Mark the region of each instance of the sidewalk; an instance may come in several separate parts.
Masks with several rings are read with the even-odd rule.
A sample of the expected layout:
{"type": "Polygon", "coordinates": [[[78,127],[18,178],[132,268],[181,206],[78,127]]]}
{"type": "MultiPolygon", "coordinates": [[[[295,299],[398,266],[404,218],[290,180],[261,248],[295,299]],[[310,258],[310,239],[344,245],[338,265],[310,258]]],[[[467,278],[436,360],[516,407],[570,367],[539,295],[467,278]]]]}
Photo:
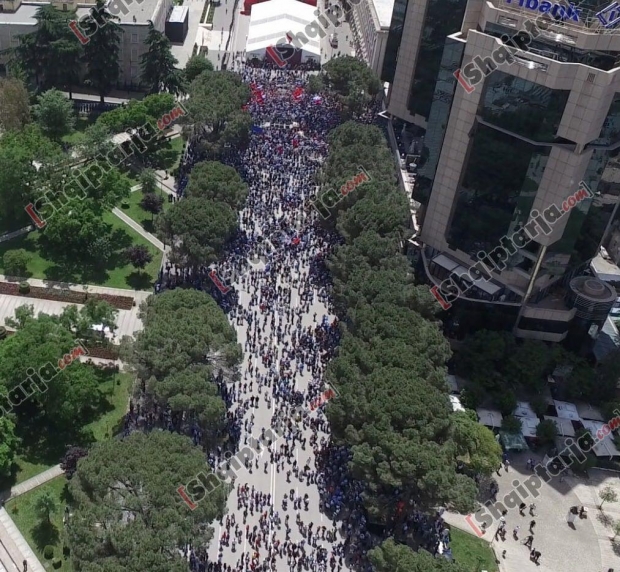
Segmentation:
{"type": "Polygon", "coordinates": [[[139,224],[130,217],[124,213],[119,209],[119,208],[115,207],[111,211],[126,224],[161,251],[164,252],[164,246],[162,242],[150,233],[148,232],[139,224]]]}
{"type": "MultiPolygon", "coordinates": [[[[23,572],[22,564],[25,559],[28,564],[28,571],[35,572],[45,572],[45,569],[33,552],[23,536],[14,523],[5,509],[1,507],[0,512],[0,571],[13,572],[23,572]]],[[[0,494],[4,501],[17,497],[63,474],[59,464],[23,482],[0,494]]]]}

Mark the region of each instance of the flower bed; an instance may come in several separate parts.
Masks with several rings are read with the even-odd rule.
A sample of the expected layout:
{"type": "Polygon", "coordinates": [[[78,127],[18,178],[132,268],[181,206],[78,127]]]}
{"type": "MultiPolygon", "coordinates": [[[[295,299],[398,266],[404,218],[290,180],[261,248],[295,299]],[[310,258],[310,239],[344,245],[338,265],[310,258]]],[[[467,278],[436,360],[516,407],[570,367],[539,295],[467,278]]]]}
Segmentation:
{"type": "MultiPolygon", "coordinates": [[[[19,289],[19,283],[14,283],[0,282],[0,294],[4,294],[39,299],[43,299],[64,302],[79,304],[85,304],[87,299],[87,293],[66,289],[62,290],[54,288],[50,288],[31,286],[28,294],[20,294],[19,289]]],[[[98,300],[103,300],[109,303],[116,308],[126,310],[130,310],[133,306],[133,298],[129,297],[104,294],[97,294],[89,293],[88,297],[98,300]]]]}
{"type": "Polygon", "coordinates": [[[118,349],[113,347],[90,347],[86,346],[88,351],[88,357],[92,358],[96,358],[114,360],[118,359],[119,355],[118,349]]]}

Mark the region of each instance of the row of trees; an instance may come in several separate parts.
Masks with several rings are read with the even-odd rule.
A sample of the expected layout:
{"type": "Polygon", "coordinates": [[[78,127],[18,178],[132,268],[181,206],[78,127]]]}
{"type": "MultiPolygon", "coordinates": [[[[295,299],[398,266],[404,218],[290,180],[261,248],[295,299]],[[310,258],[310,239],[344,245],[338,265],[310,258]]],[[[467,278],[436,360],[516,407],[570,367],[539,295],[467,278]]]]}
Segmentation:
{"type": "MultiPolygon", "coordinates": [[[[60,11],[50,4],[41,6],[35,14],[36,30],[27,34],[20,35],[20,44],[12,50],[12,59],[8,67],[11,75],[29,82],[38,90],[46,90],[53,87],[66,90],[71,94],[74,87],[82,82],[97,91],[103,103],[105,96],[118,84],[120,73],[120,44],[123,31],[118,23],[120,19],[109,12],[103,0],[98,0],[95,9],[99,14],[98,19],[107,21],[106,25],[100,27],[93,19],[86,26],[87,43],[82,45],[68,24],[77,18],[75,11],[68,10],[60,11]]],[[[197,64],[195,58],[189,67],[189,78],[175,66],[179,63],[171,52],[171,44],[166,36],[150,23],[145,41],[148,50],[141,56],[141,83],[151,94],[165,91],[175,94],[185,91],[186,82],[192,80],[196,65],[211,67],[209,63],[197,64]]]]}
{"type": "MultiPolygon", "coordinates": [[[[595,369],[584,359],[568,351],[558,344],[552,345],[536,340],[516,340],[511,333],[480,330],[465,340],[461,349],[455,357],[456,372],[469,382],[464,394],[465,405],[474,408],[490,396],[503,415],[509,415],[516,409],[517,395],[528,396],[537,415],[544,415],[547,407],[543,394],[547,387],[547,378],[557,366],[571,366],[571,372],[556,383],[557,398],[571,400],[583,400],[604,406],[615,399],[617,381],[620,374],[619,352],[612,353],[595,369]]],[[[618,404],[614,403],[610,411],[618,404]]]]}
{"type": "MultiPolygon", "coordinates": [[[[184,572],[188,566],[181,552],[190,539],[194,548],[207,547],[214,533],[209,524],[223,515],[228,491],[222,486],[211,493],[190,512],[176,490],[200,473],[208,472],[203,451],[182,435],[165,431],[153,431],[146,434],[137,432],[121,440],[110,440],[96,445],[78,463],[69,487],[72,503],[72,514],[67,524],[67,536],[75,569],[123,570],[127,572],[184,572]]],[[[187,428],[196,424],[202,428],[207,438],[217,439],[219,430],[224,428],[226,409],[213,378],[221,369],[224,376],[234,376],[243,355],[235,333],[222,311],[211,297],[201,291],[177,289],[147,299],[138,313],[145,327],[134,339],[125,338],[122,343],[122,358],[137,373],[136,394],[145,415],[156,404],[178,414],[187,428]]]]}
{"type": "MultiPolygon", "coordinates": [[[[336,249],[328,264],[334,283],[333,294],[339,314],[345,316],[343,333],[338,355],[328,366],[327,377],[341,396],[328,404],[327,413],[336,442],[347,445],[354,452],[350,467],[354,477],[366,483],[364,502],[371,518],[385,522],[397,518],[396,508],[400,501],[421,511],[444,504],[465,512],[473,508],[477,491],[473,473],[490,474],[501,462],[501,451],[490,431],[477,423],[474,414],[452,414],[446,387],[446,363],[452,354],[435,318],[436,307],[426,287],[414,285],[407,259],[400,253],[408,232],[408,202],[396,183],[393,160],[382,132],[377,127],[348,122],[337,128],[330,136],[330,154],[321,173],[321,182],[329,182],[336,188],[357,173],[360,164],[371,174],[372,181],[360,186],[337,205],[335,216],[329,219],[344,239],[344,244],[336,249]],[[457,469],[460,460],[470,467],[464,473],[457,469]]],[[[396,569],[389,562],[403,559],[417,564],[402,569],[431,570],[432,559],[408,550],[403,558],[387,543],[373,554],[378,569],[396,569]]],[[[460,570],[460,567],[442,568],[437,563],[436,570],[460,570]]]]}

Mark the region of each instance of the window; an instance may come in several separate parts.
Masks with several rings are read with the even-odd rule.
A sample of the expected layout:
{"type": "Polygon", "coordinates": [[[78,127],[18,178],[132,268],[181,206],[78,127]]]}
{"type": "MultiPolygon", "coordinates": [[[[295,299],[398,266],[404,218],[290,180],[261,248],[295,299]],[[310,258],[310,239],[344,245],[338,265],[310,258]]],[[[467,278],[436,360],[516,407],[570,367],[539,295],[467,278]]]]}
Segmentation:
{"type": "Polygon", "coordinates": [[[137,44],[138,42],[138,34],[133,34],[132,32],[131,37],[131,43],[133,44],[137,44]]]}
{"type": "Polygon", "coordinates": [[[589,73],[587,78],[587,82],[593,84],[595,80],[595,76],[596,77],[594,73],[589,73]]]}
{"type": "Polygon", "coordinates": [[[68,7],[67,9],[67,4],[63,4],[63,8],[62,9],[63,11],[67,11],[68,7]]]}
{"type": "Polygon", "coordinates": [[[131,48],[131,60],[132,62],[137,60],[138,58],[138,52],[137,48],[131,48]]]}

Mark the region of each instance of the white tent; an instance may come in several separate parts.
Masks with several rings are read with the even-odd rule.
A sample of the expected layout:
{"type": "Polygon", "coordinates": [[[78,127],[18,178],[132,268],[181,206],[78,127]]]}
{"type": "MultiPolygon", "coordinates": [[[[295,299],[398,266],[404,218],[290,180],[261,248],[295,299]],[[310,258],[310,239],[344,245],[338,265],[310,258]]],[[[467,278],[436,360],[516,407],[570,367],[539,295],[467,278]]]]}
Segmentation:
{"type": "Polygon", "coordinates": [[[286,45],[301,49],[301,62],[307,62],[310,58],[320,62],[320,44],[321,34],[325,34],[314,15],[316,7],[294,0],[270,0],[252,6],[246,49],[247,58],[264,58],[267,48],[272,48],[278,45],[286,45]]]}
{"type": "Polygon", "coordinates": [[[562,436],[571,437],[575,436],[575,430],[570,419],[563,418],[550,416],[544,416],[544,420],[550,420],[554,422],[558,430],[558,435],[562,436]]]}
{"type": "Polygon", "coordinates": [[[480,423],[486,426],[494,428],[495,427],[501,427],[503,416],[499,411],[479,407],[476,410],[480,423]]]}
{"type": "Polygon", "coordinates": [[[524,437],[528,438],[536,437],[536,429],[540,422],[539,418],[533,417],[520,417],[522,425],[521,432],[524,437]]]}
{"type": "Polygon", "coordinates": [[[528,417],[531,418],[536,418],[537,416],[528,402],[519,401],[515,410],[513,413],[514,416],[522,418],[528,417]]]}
{"type": "Polygon", "coordinates": [[[553,400],[557,412],[558,418],[569,419],[573,421],[579,421],[580,419],[577,409],[576,405],[572,403],[557,400],[553,400]]]}
{"type": "Polygon", "coordinates": [[[589,430],[594,440],[599,442],[593,448],[594,453],[598,456],[603,457],[607,456],[612,457],[620,456],[620,452],[616,447],[611,433],[604,437],[599,441],[598,431],[602,429],[605,424],[601,422],[584,420],[582,422],[585,428],[589,430]]]}

